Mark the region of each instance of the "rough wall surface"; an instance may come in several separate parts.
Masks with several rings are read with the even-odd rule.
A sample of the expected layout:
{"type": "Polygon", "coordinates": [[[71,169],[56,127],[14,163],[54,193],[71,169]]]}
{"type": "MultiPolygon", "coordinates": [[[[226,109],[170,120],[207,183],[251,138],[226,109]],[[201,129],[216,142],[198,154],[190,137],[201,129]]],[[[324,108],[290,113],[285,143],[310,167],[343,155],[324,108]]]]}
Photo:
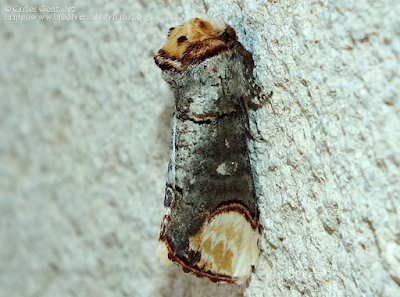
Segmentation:
{"type": "MultiPolygon", "coordinates": [[[[144,20],[128,21],[33,20],[16,22],[2,19],[0,27],[0,235],[0,296],[364,296],[400,296],[400,6],[397,0],[381,1],[231,1],[221,4],[209,0],[202,3],[171,1],[117,1],[66,4],[76,9],[75,15],[100,14],[141,16],[144,20]],[[183,273],[176,267],[163,268],[154,257],[163,209],[163,193],[167,166],[170,119],[172,96],[151,58],[164,42],[168,28],[196,16],[221,18],[235,28],[242,43],[253,53],[258,81],[265,91],[274,91],[271,102],[252,114],[254,132],[258,137],[252,148],[252,158],[257,174],[263,232],[260,263],[248,286],[239,288],[213,284],[183,273]]],[[[30,5],[50,7],[67,5],[44,0],[30,5]]],[[[1,3],[3,13],[7,4],[1,3]]]]}

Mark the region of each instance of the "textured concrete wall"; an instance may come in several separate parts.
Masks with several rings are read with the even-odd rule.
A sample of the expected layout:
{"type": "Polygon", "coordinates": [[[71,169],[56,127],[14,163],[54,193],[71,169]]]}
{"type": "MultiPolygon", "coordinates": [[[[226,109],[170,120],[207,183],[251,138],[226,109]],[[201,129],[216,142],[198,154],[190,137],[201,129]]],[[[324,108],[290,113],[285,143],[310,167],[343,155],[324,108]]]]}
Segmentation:
{"type": "MultiPolygon", "coordinates": [[[[221,4],[208,0],[196,5],[193,1],[92,1],[88,4],[41,0],[27,4],[35,7],[63,5],[74,7],[76,16],[89,14],[132,15],[144,18],[136,21],[31,20],[18,22],[2,19],[0,30],[0,296],[256,296],[400,296],[400,6],[397,1],[231,1],[221,4]],[[255,143],[252,154],[259,182],[261,221],[263,228],[261,262],[246,289],[213,284],[183,273],[177,267],[161,267],[154,257],[163,209],[163,195],[167,164],[172,96],[151,58],[165,41],[168,28],[196,16],[221,18],[235,28],[242,43],[253,53],[258,81],[265,91],[274,91],[271,103],[252,114],[254,133],[258,133],[260,141],[255,143]]],[[[7,5],[1,2],[4,15],[7,5]]]]}

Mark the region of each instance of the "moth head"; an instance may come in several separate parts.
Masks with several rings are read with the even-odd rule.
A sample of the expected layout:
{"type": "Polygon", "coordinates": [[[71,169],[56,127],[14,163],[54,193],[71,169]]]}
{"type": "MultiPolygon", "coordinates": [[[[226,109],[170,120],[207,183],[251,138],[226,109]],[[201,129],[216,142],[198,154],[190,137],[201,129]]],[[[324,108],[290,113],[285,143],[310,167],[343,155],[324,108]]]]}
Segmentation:
{"type": "Polygon", "coordinates": [[[236,33],[233,28],[221,21],[215,20],[205,20],[198,18],[194,18],[176,27],[170,28],[166,42],[155,58],[156,63],[160,68],[165,69],[172,68],[176,70],[182,70],[189,65],[201,62],[206,59],[219,54],[231,48],[237,41],[236,33]]]}

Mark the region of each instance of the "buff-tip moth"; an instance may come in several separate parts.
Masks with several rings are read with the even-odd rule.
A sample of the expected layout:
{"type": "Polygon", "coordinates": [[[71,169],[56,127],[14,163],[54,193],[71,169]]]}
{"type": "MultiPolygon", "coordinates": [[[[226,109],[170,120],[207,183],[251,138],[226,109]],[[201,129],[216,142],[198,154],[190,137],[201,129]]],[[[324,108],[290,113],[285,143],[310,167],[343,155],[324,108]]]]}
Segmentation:
{"type": "Polygon", "coordinates": [[[166,213],[162,222],[157,255],[162,263],[175,262],[185,271],[200,277],[206,277],[214,282],[235,283],[243,283],[251,274],[258,262],[259,254],[259,230],[257,202],[248,149],[248,103],[258,87],[253,82],[253,61],[252,56],[237,39],[235,31],[223,22],[207,21],[196,18],[170,29],[166,43],[154,58],[157,65],[162,71],[162,75],[173,91],[175,100],[172,127],[169,163],[164,202],[166,213]]]}

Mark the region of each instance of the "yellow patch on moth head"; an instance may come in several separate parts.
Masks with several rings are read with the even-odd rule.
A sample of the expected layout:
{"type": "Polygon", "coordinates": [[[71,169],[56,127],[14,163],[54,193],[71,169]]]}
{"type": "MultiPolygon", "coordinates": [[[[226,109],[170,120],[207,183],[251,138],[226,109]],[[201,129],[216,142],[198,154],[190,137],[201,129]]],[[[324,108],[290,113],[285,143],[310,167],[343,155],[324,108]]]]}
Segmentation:
{"type": "Polygon", "coordinates": [[[192,44],[197,42],[201,42],[208,39],[218,39],[225,29],[225,25],[223,22],[211,21],[211,22],[197,18],[195,18],[178,26],[170,29],[169,35],[167,40],[165,44],[162,49],[168,57],[172,57],[181,60],[187,48],[192,44]]]}
{"type": "Polygon", "coordinates": [[[240,282],[246,279],[252,273],[252,267],[257,265],[258,261],[259,251],[258,245],[259,235],[258,229],[254,230],[250,222],[240,213],[236,211],[228,211],[219,213],[210,219],[205,220],[202,227],[197,234],[189,238],[190,248],[194,251],[199,252],[201,256],[197,267],[209,270],[211,273],[216,274],[228,275],[240,282]]]}

